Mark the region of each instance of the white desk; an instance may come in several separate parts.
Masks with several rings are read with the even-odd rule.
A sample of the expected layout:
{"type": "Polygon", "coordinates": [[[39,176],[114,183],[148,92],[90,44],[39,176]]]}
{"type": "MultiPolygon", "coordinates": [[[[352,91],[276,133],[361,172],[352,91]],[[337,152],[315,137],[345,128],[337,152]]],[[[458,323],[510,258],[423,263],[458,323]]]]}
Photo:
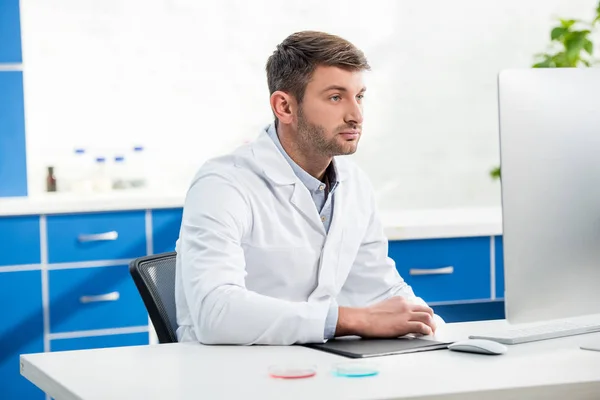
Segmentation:
{"type": "MultiPolygon", "coordinates": [[[[221,346],[205,346],[197,344],[174,344],[25,355],[21,357],[21,374],[58,400],[133,399],[304,399],[493,399],[517,398],[536,399],[566,398],[571,399],[600,399],[600,352],[580,350],[579,344],[600,339],[600,333],[511,346],[507,355],[487,356],[442,350],[369,359],[380,366],[379,376],[364,378],[343,378],[331,376],[330,371],[332,364],[350,359],[298,346],[284,347],[255,346],[249,347],[221,346]],[[283,363],[315,364],[318,368],[316,377],[300,380],[283,380],[270,378],[267,374],[268,365],[283,363]]],[[[506,321],[491,321],[445,325],[436,336],[443,340],[459,340],[474,332],[484,332],[502,327],[506,321]]]]}

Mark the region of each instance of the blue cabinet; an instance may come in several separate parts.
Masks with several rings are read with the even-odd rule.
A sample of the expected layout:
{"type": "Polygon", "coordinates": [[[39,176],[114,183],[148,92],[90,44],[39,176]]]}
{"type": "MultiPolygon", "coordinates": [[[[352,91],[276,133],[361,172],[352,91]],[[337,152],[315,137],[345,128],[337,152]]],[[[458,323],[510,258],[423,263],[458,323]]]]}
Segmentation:
{"type": "Polygon", "coordinates": [[[396,266],[401,276],[413,287],[415,294],[428,302],[442,302],[487,299],[491,297],[490,237],[476,237],[469,238],[435,239],[395,241],[389,242],[389,256],[396,262],[396,266]]]}
{"type": "Polygon", "coordinates": [[[152,215],[153,254],[155,254],[174,251],[176,242],[179,236],[180,227],[181,223],[183,210],[180,208],[173,209],[153,210],[152,215]]]}
{"type": "Polygon", "coordinates": [[[504,298],[504,292],[505,288],[504,283],[504,268],[503,245],[502,236],[494,236],[495,252],[495,270],[496,292],[496,298],[504,298]]]}
{"type": "Polygon", "coordinates": [[[128,333],[126,334],[116,334],[97,336],[92,336],[76,338],[62,339],[56,339],[51,341],[50,346],[51,351],[64,351],[88,349],[142,345],[148,344],[149,340],[149,336],[148,333],[128,333]]]}
{"type": "MultiPolygon", "coordinates": [[[[182,208],[150,210],[151,219],[147,220],[147,211],[105,212],[46,216],[46,248],[40,239],[40,216],[0,217],[0,354],[0,399],[43,399],[43,394],[19,375],[18,354],[44,351],[44,339],[50,344],[49,351],[57,351],[148,344],[148,315],[124,261],[148,254],[173,251],[180,231],[182,208]],[[49,333],[44,337],[44,314],[42,310],[42,293],[47,293],[49,333]],[[48,291],[42,290],[42,273],[48,276],[48,291]],[[42,256],[47,251],[49,264],[42,266],[42,256]],[[146,225],[146,221],[151,221],[151,231],[146,225]]],[[[497,297],[503,293],[502,237],[480,237],[464,238],[390,241],[389,254],[395,261],[400,273],[418,296],[423,297],[447,322],[503,318],[503,301],[494,301],[491,294],[492,242],[495,249],[494,255],[497,297]]]]}
{"type": "Polygon", "coordinates": [[[38,216],[21,216],[17,217],[8,217],[0,218],[0,267],[8,265],[38,264],[41,262],[40,247],[40,225],[38,216]]]}
{"type": "Polygon", "coordinates": [[[433,305],[434,312],[442,317],[446,323],[471,321],[475,321],[501,319],[505,319],[504,306],[504,301],[481,301],[483,302],[470,303],[433,305]]]}
{"type": "MultiPolygon", "coordinates": [[[[26,146],[25,135],[23,84],[22,71],[0,71],[0,190],[0,197],[17,196],[27,196],[26,146]]],[[[6,2],[2,0],[0,4],[0,32],[2,29],[2,8],[6,2]]],[[[4,47],[0,42],[0,50],[4,47]]]]}
{"type": "Polygon", "coordinates": [[[44,399],[44,393],[20,375],[19,355],[25,353],[35,353],[44,351],[43,332],[43,317],[41,279],[41,271],[21,271],[17,272],[0,272],[0,399],[44,399]]]}
{"type": "Polygon", "coordinates": [[[143,326],[148,324],[148,317],[143,303],[130,275],[126,265],[105,267],[62,269],[49,271],[50,321],[50,333],[69,332],[137,326],[143,326]]]}
{"type": "Polygon", "coordinates": [[[21,50],[20,18],[19,9],[19,0],[2,0],[0,3],[0,63],[21,63],[22,59],[21,50]]]}
{"type": "Polygon", "coordinates": [[[145,216],[145,211],[136,211],[134,212],[114,212],[66,215],[56,215],[47,217],[48,243],[48,257],[50,263],[60,263],[98,260],[129,259],[146,255],[145,216]]]}

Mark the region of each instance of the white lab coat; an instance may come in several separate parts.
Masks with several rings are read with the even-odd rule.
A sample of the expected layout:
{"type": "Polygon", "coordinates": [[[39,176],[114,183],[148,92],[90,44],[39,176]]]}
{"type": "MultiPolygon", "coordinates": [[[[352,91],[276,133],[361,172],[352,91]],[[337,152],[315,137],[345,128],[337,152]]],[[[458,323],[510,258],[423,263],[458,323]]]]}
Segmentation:
{"type": "Polygon", "coordinates": [[[177,244],[176,295],[178,329],[177,336],[180,341],[199,341],[206,344],[283,344],[323,342],[325,321],[333,300],[341,306],[366,306],[397,294],[424,305],[398,274],[393,261],[387,257],[388,245],[381,222],[377,216],[373,191],[367,176],[347,158],[337,156],[334,161],[339,184],[335,193],[333,220],[327,235],[310,192],[297,177],[265,130],[257,140],[240,148],[233,153],[207,162],[196,175],[186,197],[180,234],[177,244]]]}

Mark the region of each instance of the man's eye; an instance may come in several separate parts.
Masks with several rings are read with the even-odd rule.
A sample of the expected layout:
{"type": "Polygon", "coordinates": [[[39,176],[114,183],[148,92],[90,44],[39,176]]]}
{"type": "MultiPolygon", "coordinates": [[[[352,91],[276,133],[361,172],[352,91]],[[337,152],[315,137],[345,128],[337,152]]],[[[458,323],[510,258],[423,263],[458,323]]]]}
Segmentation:
{"type": "Polygon", "coordinates": [[[332,96],[330,99],[336,102],[342,99],[341,98],[339,95],[334,95],[336,96],[332,96]]]}
{"type": "Polygon", "coordinates": [[[359,94],[358,96],[357,94],[357,99],[362,100],[364,98],[364,94],[359,94]]]}

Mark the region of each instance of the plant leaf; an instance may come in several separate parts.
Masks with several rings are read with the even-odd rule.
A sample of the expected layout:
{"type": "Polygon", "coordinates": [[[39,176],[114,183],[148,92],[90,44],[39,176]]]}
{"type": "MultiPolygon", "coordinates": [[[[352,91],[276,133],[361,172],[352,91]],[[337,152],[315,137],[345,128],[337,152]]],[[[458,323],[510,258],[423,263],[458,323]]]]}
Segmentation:
{"type": "Polygon", "coordinates": [[[568,20],[560,19],[561,25],[568,30],[568,29],[576,23],[576,21],[571,19],[572,20],[568,20]]]}
{"type": "Polygon", "coordinates": [[[593,54],[593,44],[589,39],[585,39],[583,45],[583,47],[586,52],[591,55],[593,54]]]}
{"type": "Polygon", "coordinates": [[[499,166],[494,168],[490,171],[490,174],[491,178],[495,180],[496,179],[500,179],[501,177],[501,169],[499,166]]]}
{"type": "Polygon", "coordinates": [[[567,62],[569,67],[576,66],[577,62],[580,58],[580,54],[584,46],[584,42],[585,42],[588,31],[581,31],[577,32],[573,32],[567,35],[564,42],[567,62]]]}
{"type": "Polygon", "coordinates": [[[542,54],[539,56],[543,56],[543,59],[532,66],[534,68],[548,68],[553,67],[553,63],[552,56],[548,54],[542,54]]]}
{"type": "Polygon", "coordinates": [[[570,67],[574,66],[570,63],[566,53],[565,52],[561,52],[556,54],[551,58],[550,65],[552,67],[556,67],[561,68],[566,67],[570,67]]]}
{"type": "Polygon", "coordinates": [[[558,39],[565,34],[568,30],[568,29],[561,27],[557,27],[551,30],[551,40],[556,40],[558,39]]]}

